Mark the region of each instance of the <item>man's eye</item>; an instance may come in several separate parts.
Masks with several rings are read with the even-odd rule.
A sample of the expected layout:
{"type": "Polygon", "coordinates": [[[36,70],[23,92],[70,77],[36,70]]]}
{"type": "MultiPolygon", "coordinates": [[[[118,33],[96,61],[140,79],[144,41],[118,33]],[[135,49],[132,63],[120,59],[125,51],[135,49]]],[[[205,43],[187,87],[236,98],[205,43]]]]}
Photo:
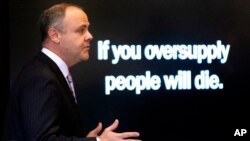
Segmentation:
{"type": "Polygon", "coordinates": [[[85,31],[84,27],[83,29],[82,27],[80,30],[79,28],[79,33],[84,33],[85,31]]]}

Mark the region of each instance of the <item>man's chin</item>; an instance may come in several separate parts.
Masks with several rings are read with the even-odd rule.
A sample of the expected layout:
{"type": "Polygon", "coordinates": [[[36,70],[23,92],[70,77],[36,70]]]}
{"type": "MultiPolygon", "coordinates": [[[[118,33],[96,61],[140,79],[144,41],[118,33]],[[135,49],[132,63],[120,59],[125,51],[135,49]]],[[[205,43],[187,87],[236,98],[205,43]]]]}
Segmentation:
{"type": "Polygon", "coordinates": [[[89,54],[85,54],[82,56],[82,60],[85,61],[89,60],[89,54]]]}

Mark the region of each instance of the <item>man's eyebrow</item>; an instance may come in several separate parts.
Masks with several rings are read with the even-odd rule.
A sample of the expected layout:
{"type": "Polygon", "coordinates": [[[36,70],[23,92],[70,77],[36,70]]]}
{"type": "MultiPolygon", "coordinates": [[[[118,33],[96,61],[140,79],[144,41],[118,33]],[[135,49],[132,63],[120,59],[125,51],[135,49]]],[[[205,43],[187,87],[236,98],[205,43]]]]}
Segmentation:
{"type": "Polygon", "coordinates": [[[88,28],[89,26],[89,24],[82,24],[78,27],[81,28],[88,28]]]}

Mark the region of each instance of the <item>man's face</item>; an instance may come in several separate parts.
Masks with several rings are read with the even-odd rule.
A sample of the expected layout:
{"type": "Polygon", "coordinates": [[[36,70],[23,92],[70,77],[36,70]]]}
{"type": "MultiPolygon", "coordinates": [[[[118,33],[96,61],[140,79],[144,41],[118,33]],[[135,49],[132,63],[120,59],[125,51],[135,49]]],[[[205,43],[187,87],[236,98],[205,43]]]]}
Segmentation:
{"type": "Polygon", "coordinates": [[[93,37],[89,31],[88,32],[89,24],[88,18],[87,16],[82,10],[75,7],[68,7],[66,10],[65,17],[63,21],[63,28],[60,35],[61,36],[60,41],[60,46],[61,46],[67,61],[69,61],[71,65],[73,65],[81,61],[82,60],[88,60],[89,56],[90,42],[93,38],[93,37]]]}

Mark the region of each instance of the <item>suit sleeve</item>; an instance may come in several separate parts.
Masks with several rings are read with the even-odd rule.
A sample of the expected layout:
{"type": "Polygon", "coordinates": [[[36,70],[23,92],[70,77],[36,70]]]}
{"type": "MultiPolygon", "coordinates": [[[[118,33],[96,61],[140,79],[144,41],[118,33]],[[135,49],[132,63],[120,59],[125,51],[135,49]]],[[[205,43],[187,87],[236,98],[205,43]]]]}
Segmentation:
{"type": "Polygon", "coordinates": [[[96,141],[96,138],[86,138],[70,136],[66,136],[59,133],[61,123],[60,116],[60,109],[61,103],[59,94],[60,92],[60,87],[56,81],[44,77],[40,75],[41,76],[33,77],[27,80],[24,84],[21,89],[20,102],[19,100],[20,106],[20,110],[21,116],[24,132],[24,136],[26,141],[48,141],[46,140],[53,141],[96,141]]]}

